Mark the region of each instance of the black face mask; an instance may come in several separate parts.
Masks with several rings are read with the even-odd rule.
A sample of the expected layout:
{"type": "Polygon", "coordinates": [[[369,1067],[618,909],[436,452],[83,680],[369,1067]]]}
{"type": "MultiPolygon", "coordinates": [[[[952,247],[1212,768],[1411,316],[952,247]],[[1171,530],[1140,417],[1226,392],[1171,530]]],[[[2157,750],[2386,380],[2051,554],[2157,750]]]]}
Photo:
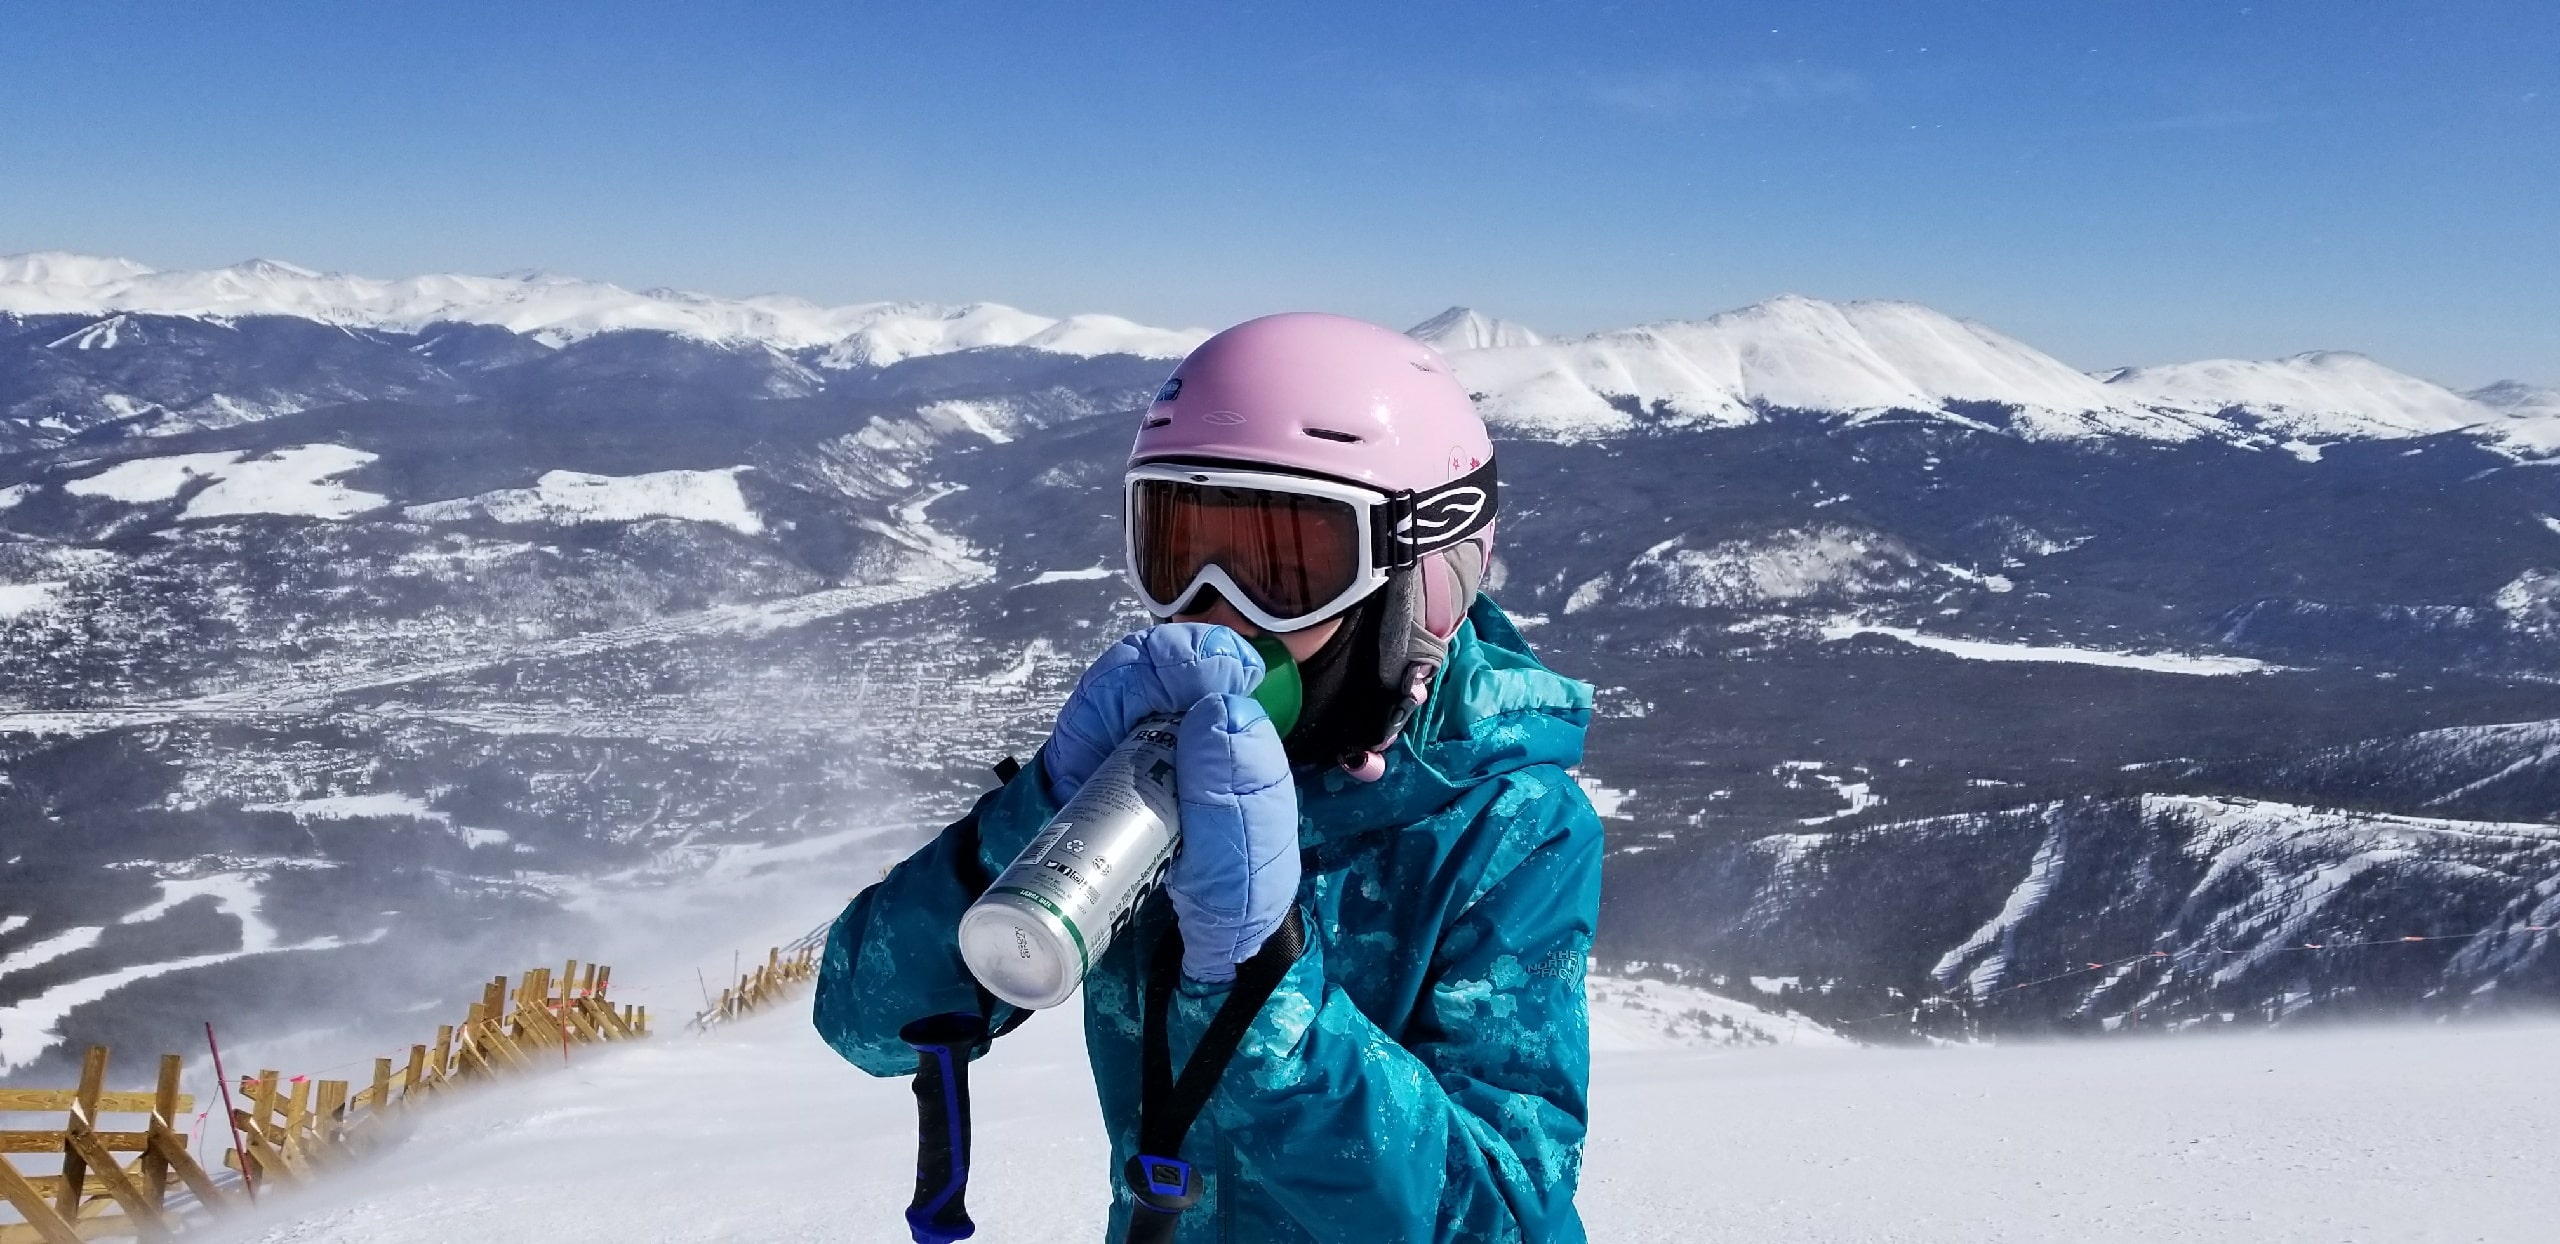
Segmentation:
{"type": "Polygon", "coordinates": [[[1300,720],[1282,742],[1293,766],[1331,766],[1376,744],[1389,727],[1400,700],[1400,689],[1383,684],[1378,672],[1384,592],[1372,594],[1341,615],[1343,624],[1331,639],[1299,667],[1303,691],[1300,720]]]}

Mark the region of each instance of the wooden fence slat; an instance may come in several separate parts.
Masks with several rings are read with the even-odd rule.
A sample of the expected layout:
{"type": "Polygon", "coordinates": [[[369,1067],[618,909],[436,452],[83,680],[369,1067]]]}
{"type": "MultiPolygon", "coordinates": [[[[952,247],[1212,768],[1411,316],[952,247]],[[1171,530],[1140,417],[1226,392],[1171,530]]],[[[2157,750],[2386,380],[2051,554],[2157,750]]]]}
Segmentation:
{"type": "Polygon", "coordinates": [[[209,1208],[219,1209],[227,1205],[227,1199],[208,1174],[186,1149],[187,1140],[168,1125],[155,1122],[148,1141],[151,1151],[163,1161],[196,1196],[200,1202],[209,1208]]]}
{"type": "MultiPolygon", "coordinates": [[[[66,1112],[79,1099],[76,1089],[22,1089],[0,1088],[0,1113],[43,1113],[66,1112]]],[[[100,1093],[94,1109],[94,1114],[147,1114],[153,1112],[157,1104],[154,1093],[135,1091],[100,1093]]],[[[192,1112],[195,1102],[193,1095],[181,1093],[175,1107],[181,1113],[192,1112]]]]}
{"type": "MultiPolygon", "coordinates": [[[[62,1130],[0,1132],[0,1153],[28,1153],[59,1154],[65,1141],[62,1130]]],[[[143,1148],[147,1133],[132,1131],[101,1131],[96,1133],[110,1149],[121,1152],[138,1152],[143,1148]]]]}
{"type": "Polygon", "coordinates": [[[96,1179],[136,1224],[145,1239],[162,1239],[170,1233],[157,1203],[144,1195],[117,1165],[113,1156],[100,1145],[84,1119],[75,1119],[67,1132],[68,1146],[88,1161],[88,1178],[96,1179]]]}
{"type": "MultiPolygon", "coordinates": [[[[86,1051],[76,1098],[69,1109],[71,1121],[85,1127],[94,1114],[103,1091],[103,1082],[108,1059],[108,1048],[94,1044],[86,1051]]],[[[85,1188],[84,1177],[86,1163],[84,1156],[69,1139],[69,1128],[66,1126],[66,1140],[62,1148],[61,1185],[56,1194],[56,1208],[64,1218],[77,1220],[85,1188]]]]}
{"type": "MultiPolygon", "coordinates": [[[[140,1149],[143,1155],[139,1163],[144,1192],[155,1207],[165,1203],[169,1173],[166,1160],[151,1150],[146,1131],[143,1144],[118,1146],[109,1137],[123,1137],[127,1133],[95,1133],[109,1148],[127,1151],[140,1149]]],[[[183,1068],[182,1057],[169,1053],[161,1058],[152,1121],[158,1127],[172,1127],[178,1115],[176,1105],[183,1068]]]]}
{"type": "Polygon", "coordinates": [[[0,1196],[14,1206],[46,1244],[82,1244],[82,1237],[40,1192],[4,1158],[0,1158],[0,1196]]]}

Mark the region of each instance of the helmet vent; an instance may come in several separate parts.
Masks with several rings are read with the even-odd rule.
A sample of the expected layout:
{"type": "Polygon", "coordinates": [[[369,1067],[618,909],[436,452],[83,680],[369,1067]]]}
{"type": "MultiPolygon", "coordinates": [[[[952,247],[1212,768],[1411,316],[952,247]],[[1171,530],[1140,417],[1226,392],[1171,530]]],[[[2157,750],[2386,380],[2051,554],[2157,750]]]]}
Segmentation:
{"type": "Polygon", "coordinates": [[[1313,438],[1342,443],[1361,443],[1364,438],[1354,434],[1330,429],[1318,428],[1305,428],[1304,434],[1313,438]]]}
{"type": "Polygon", "coordinates": [[[1143,423],[1143,428],[1150,429],[1166,426],[1173,421],[1169,416],[1148,419],[1143,423]]]}

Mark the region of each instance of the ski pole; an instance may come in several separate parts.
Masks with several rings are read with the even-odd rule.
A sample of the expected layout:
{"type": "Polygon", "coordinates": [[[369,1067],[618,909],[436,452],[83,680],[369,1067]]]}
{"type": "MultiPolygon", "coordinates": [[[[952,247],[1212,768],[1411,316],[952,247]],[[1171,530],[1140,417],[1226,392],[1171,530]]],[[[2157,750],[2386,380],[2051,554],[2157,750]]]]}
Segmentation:
{"type": "Polygon", "coordinates": [[[903,1026],[899,1036],[919,1054],[914,1086],[919,1111],[919,1148],[915,1194],[905,1215],[914,1244],[950,1244],[970,1237],[975,1229],[964,1205],[970,1150],[970,1107],[967,1077],[970,1052],[989,1038],[985,1020],[976,1013],[958,1012],[925,1017],[903,1026]]]}

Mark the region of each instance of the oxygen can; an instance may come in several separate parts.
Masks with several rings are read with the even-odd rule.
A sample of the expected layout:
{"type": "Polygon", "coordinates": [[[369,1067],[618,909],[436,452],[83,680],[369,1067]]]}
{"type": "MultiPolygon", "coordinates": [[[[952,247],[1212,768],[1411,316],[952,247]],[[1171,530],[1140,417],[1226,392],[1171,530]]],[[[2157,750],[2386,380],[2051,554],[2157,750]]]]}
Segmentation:
{"type": "Polygon", "coordinates": [[[1011,1005],[1039,1010],[1066,1001],[1157,884],[1179,841],[1179,815],[1173,761],[1176,739],[1173,716],[1144,720],[1098,767],[1092,776],[962,916],[957,938],[965,964],[986,989],[1011,1005]]]}

